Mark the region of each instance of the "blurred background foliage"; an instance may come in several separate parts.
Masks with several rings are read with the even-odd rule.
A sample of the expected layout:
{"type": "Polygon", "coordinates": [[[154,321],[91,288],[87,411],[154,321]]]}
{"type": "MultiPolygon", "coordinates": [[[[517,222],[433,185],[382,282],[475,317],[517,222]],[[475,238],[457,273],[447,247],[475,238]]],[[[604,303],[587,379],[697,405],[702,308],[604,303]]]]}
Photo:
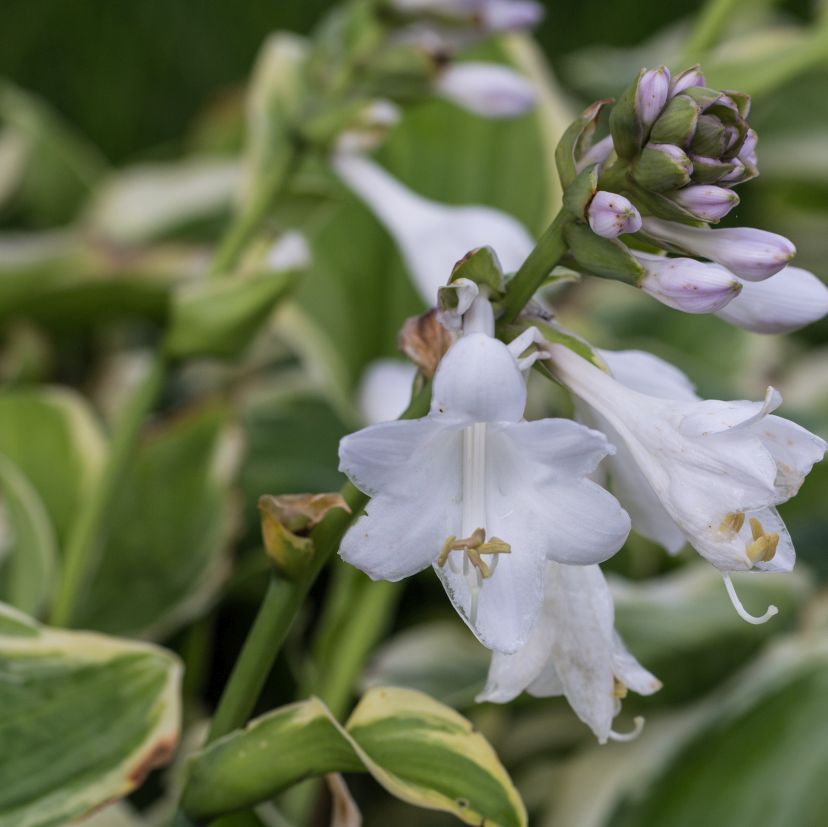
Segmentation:
{"type": "MultiPolygon", "coordinates": [[[[152,366],[152,350],[181,311],[181,293],[199,289],[210,251],[233,209],[244,142],[244,96],[257,53],[269,31],[309,32],[331,4],[317,0],[171,1],[5,0],[0,44],[0,378],[0,442],[3,515],[0,597],[33,615],[48,616],[78,506],[90,493],[131,390],[152,366]],[[25,543],[39,552],[22,563],[14,548],[25,543]]],[[[819,827],[828,809],[825,694],[828,683],[828,512],[828,467],[818,465],[797,498],[782,509],[801,558],[794,576],[744,578],[746,605],[779,604],[782,614],[766,627],[746,626],[733,614],[718,578],[685,555],[673,561],[635,535],[607,567],[615,575],[619,628],[630,648],[666,685],[654,698],[626,700],[624,718],[644,712],[649,723],[638,743],[599,748],[563,703],[523,698],[509,707],[473,706],[487,667],[487,655],[450,613],[436,579],[426,573],[401,587],[376,584],[337,563],[315,587],[263,692],[259,712],[316,691],[339,715],[349,707],[355,686],[391,683],[420,688],[470,714],[511,771],[537,824],[552,827],[714,824],[819,827]],[[336,659],[343,646],[356,655],[343,665],[336,659]]],[[[256,334],[236,333],[218,357],[184,323],[178,359],[108,515],[109,534],[72,625],[158,641],[183,655],[187,718],[195,725],[211,712],[266,587],[268,565],[260,549],[258,495],[338,489],[337,442],[362,422],[355,395],[361,375],[374,358],[396,356],[396,335],[404,319],[425,309],[390,239],[362,205],[319,164],[304,170],[289,211],[274,216],[274,228],[299,227],[310,238],[314,264],[256,334]]],[[[551,72],[545,75],[531,49],[519,39],[476,49],[527,71],[545,92],[539,112],[510,122],[483,121],[440,101],[413,106],[377,156],[400,179],[427,197],[450,203],[485,203],[510,212],[539,234],[557,206],[558,191],[548,152],[570,116],[596,97],[618,94],[641,65],[703,63],[712,84],[752,92],[762,176],[742,189],[742,203],[726,221],[784,232],[798,245],[798,264],[828,276],[828,6],[803,0],[612,4],[551,2],[536,36],[551,72]]],[[[758,398],[771,381],[785,396],[784,415],[828,436],[828,321],[786,338],[752,336],[712,317],[682,316],[619,284],[588,281],[553,294],[562,321],[603,348],[645,348],[680,365],[709,397],[758,398]]],[[[370,824],[449,824],[448,817],[407,809],[359,777],[352,786],[370,824]]],[[[153,777],[116,816],[126,823],[159,823],[171,773],[153,777]]],[[[533,376],[533,415],[565,411],[566,400],[533,376]]],[[[298,790],[279,803],[285,813],[312,813],[315,790],[298,790]]]]}

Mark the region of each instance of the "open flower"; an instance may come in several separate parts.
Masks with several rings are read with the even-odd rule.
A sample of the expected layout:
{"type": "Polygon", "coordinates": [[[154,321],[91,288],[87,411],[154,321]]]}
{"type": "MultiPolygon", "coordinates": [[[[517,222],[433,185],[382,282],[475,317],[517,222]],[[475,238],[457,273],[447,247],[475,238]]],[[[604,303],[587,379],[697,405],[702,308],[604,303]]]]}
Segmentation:
{"type": "Polygon", "coordinates": [[[361,155],[341,152],[334,155],[332,165],[342,180],[368,205],[396,242],[408,270],[425,301],[430,303],[457,261],[473,248],[488,244],[495,249],[506,272],[516,271],[535,245],[528,232],[517,219],[496,209],[480,205],[451,206],[428,200],[407,188],[377,163],[361,155]]]}
{"type": "Polygon", "coordinates": [[[643,719],[637,719],[637,728],[632,734],[619,734],[612,729],[612,721],[621,709],[620,701],[630,689],[642,695],[650,695],[661,687],[660,682],[639,664],[627,650],[614,628],[614,605],[606,581],[598,566],[571,566],[548,563],[545,575],[545,593],[542,611],[526,644],[515,654],[493,653],[486,686],[476,700],[506,703],[524,691],[537,697],[564,695],[579,718],[591,728],[601,743],[611,740],[626,740],[638,733],[643,719]]]}
{"type": "Polygon", "coordinates": [[[645,353],[604,354],[615,379],[561,345],[550,346],[557,376],[581,400],[584,419],[602,430],[619,449],[612,468],[615,492],[629,509],[637,530],[676,551],[682,534],[701,555],[722,571],[729,594],[741,616],[752,622],[762,622],[777,612],[773,606],[760,618],[753,618],[740,606],[728,574],[736,570],[785,571],[792,569],[795,557],[791,539],[775,507],[795,495],[806,476],[828,447],[825,441],[788,420],[770,414],[782,401],[778,393],[770,387],[764,402],[699,400],[688,385],[677,380],[676,372],[645,353]]]}
{"type": "Polygon", "coordinates": [[[533,329],[507,345],[494,338],[491,305],[482,297],[475,300],[464,318],[463,336],[447,351],[434,377],[431,412],[423,419],[376,424],[344,438],[340,445],[340,467],[359,488],[372,497],[364,514],[345,535],[339,554],[375,579],[398,580],[433,565],[457,611],[488,648],[512,653],[525,643],[542,603],[544,566],[547,560],[575,564],[597,563],[608,558],[622,546],[629,529],[629,518],[610,494],[586,478],[612,449],[604,436],[569,420],[522,421],[527,397],[523,372],[535,357],[517,358],[532,343],[533,329]]]}

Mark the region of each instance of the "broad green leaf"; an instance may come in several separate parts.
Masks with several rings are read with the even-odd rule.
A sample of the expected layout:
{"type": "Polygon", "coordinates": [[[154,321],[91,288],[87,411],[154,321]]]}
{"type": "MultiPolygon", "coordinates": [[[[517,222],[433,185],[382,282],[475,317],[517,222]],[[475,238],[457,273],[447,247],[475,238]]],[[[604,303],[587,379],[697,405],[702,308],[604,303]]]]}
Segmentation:
{"type": "Polygon", "coordinates": [[[204,819],[259,803],[306,777],[341,771],[360,771],[362,765],[347,740],[343,738],[321,701],[312,698],[276,710],[253,721],[243,731],[229,734],[198,752],[189,765],[187,789],[183,803],[190,815],[197,819],[204,819]]]}
{"type": "Polygon", "coordinates": [[[236,432],[229,423],[227,410],[218,406],[193,411],[159,427],[144,440],[130,469],[120,483],[113,506],[111,528],[89,596],[78,608],[76,624],[118,634],[149,636],[162,635],[199,613],[214,594],[226,572],[225,552],[235,519],[230,485],[238,462],[239,445],[236,432]],[[127,583],[131,599],[123,600],[127,583]]]}
{"type": "Polygon", "coordinates": [[[12,535],[5,559],[0,559],[0,596],[13,606],[30,614],[37,614],[44,605],[53,584],[58,554],[55,532],[45,507],[32,485],[14,464],[4,456],[0,454],[0,500],[5,506],[12,535]]]}
{"type": "Polygon", "coordinates": [[[12,390],[0,393],[0,453],[8,457],[32,485],[44,504],[54,526],[60,543],[64,543],[81,502],[87,496],[100,470],[106,450],[105,441],[98,422],[85,399],[73,390],[41,387],[36,389],[12,390]]]}
{"type": "Polygon", "coordinates": [[[308,776],[337,772],[367,771],[392,795],[416,806],[449,812],[465,823],[503,827],[526,824],[526,813],[518,794],[491,746],[467,719],[421,692],[380,686],[367,692],[344,727],[336,722],[325,705],[315,698],[275,710],[250,723],[245,730],[232,733],[197,752],[189,764],[189,778],[184,800],[185,810],[200,821],[259,803],[308,776]]]}
{"type": "Polygon", "coordinates": [[[171,654],[157,647],[83,632],[71,632],[45,628],[0,603],[0,821],[0,827],[60,827],[137,788],[151,769],[168,761],[178,741],[180,664],[171,654]]]}
{"type": "Polygon", "coordinates": [[[395,796],[418,806],[450,812],[467,824],[527,825],[527,817],[523,803],[491,746],[466,718],[422,693],[413,690],[377,687],[366,693],[345,726],[357,752],[374,778],[395,796]]]}

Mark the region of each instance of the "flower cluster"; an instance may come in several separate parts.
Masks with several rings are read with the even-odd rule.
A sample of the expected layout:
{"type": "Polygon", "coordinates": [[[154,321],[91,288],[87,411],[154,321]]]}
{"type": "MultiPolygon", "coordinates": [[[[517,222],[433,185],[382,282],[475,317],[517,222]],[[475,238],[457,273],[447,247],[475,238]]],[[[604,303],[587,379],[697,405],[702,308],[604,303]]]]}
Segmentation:
{"type": "MultiPolygon", "coordinates": [[[[331,161],[340,176],[370,205],[392,233],[424,297],[433,297],[447,270],[470,247],[493,243],[515,276],[508,282],[492,249],[476,250],[456,264],[448,287],[440,290],[441,358],[433,377],[430,413],[419,420],[378,422],[341,440],[340,469],[372,499],[341,542],[340,556],[376,579],[399,580],[431,566],[458,613],[493,655],[487,684],[478,699],[504,703],[525,690],[536,696],[563,695],[601,742],[635,737],[612,729],[627,690],[649,695],[661,685],[627,650],[615,630],[612,595],[598,565],[621,549],[631,528],[674,554],[688,544],[719,571],[735,610],[749,623],[763,623],[777,612],[773,605],[758,617],[742,606],[731,579],[732,572],[790,571],[795,561],[793,542],[775,507],[793,497],[828,445],[822,438],[773,413],[782,397],[771,387],[761,402],[702,400],[681,371],[648,353],[597,351],[534,308],[517,321],[509,309],[510,292],[531,276],[536,289],[557,262],[605,277],[625,278],[669,306],[691,313],[712,313],[755,332],[774,333],[798,328],[828,312],[828,290],[812,273],[787,265],[795,250],[786,238],[757,229],[711,229],[735,201],[731,187],[757,174],[756,137],[746,123],[748,96],[709,90],[697,68],[672,78],[665,68],[643,72],[610,114],[610,135],[593,140],[601,103],[589,108],[564,136],[556,154],[565,191],[563,211],[535,248],[517,221],[487,208],[443,206],[417,196],[364,156],[339,152],[331,161]],[[541,359],[544,371],[573,395],[577,419],[525,420],[527,370],[541,359]],[[548,249],[557,250],[555,261],[538,263],[548,249]]],[[[372,386],[365,393],[367,416],[380,419],[401,408],[372,386]]],[[[410,385],[411,373],[383,366],[400,386],[410,385]]]]}

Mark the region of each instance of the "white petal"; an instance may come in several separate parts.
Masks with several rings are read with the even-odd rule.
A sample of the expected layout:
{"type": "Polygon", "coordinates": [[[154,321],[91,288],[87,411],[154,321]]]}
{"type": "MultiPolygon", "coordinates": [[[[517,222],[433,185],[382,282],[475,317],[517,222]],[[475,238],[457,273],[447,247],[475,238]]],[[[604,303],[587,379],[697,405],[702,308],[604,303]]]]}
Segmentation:
{"type": "Polygon", "coordinates": [[[614,377],[623,384],[639,392],[660,398],[689,401],[698,399],[693,383],[683,372],[665,360],[644,351],[635,350],[617,351],[600,350],[599,354],[609,367],[614,377]]]}
{"type": "Polygon", "coordinates": [[[642,667],[635,658],[626,648],[618,633],[613,631],[612,658],[614,675],[628,688],[641,695],[649,695],[659,690],[662,686],[661,682],[647,670],[642,667]]]}
{"type": "Polygon", "coordinates": [[[730,323],[756,333],[773,334],[792,332],[821,319],[828,313],[828,287],[813,274],[802,268],[787,266],[775,275],[762,282],[744,282],[741,293],[715,315],[730,323]]]}
{"type": "Polygon", "coordinates": [[[736,428],[742,428],[759,421],[781,404],[782,400],[781,396],[774,388],[768,388],[765,400],[756,402],[744,400],[723,401],[706,400],[696,403],[681,420],[680,431],[684,436],[695,437],[720,433],[736,428]]]}
{"type": "Polygon", "coordinates": [[[780,417],[771,415],[766,417],[754,426],[753,430],[777,463],[777,477],[776,484],[785,494],[787,498],[793,497],[799,489],[805,477],[811,470],[814,464],[822,460],[828,446],[824,440],[793,422],[780,417]]]}
{"type": "Polygon", "coordinates": [[[394,359],[379,359],[369,364],[362,376],[357,395],[359,408],[365,420],[370,423],[379,423],[397,419],[407,406],[411,396],[411,392],[416,370],[413,364],[394,359]]]}
{"type": "Polygon", "coordinates": [[[505,66],[493,63],[475,62],[459,62],[451,64],[443,70],[437,81],[437,89],[439,93],[456,104],[476,114],[491,118],[514,117],[525,113],[534,107],[536,95],[533,86],[526,77],[505,66]]]}
{"type": "Polygon", "coordinates": [[[516,452],[523,454],[527,463],[544,463],[547,479],[561,480],[576,477],[585,477],[593,473],[603,458],[615,452],[604,434],[568,419],[544,419],[530,422],[509,423],[492,426],[492,433],[501,433],[512,443],[516,452]]]}
{"type": "MultiPolygon", "coordinates": [[[[387,462],[368,469],[373,474],[373,482],[381,478],[387,483],[368,504],[365,512],[346,533],[340,548],[341,557],[373,578],[395,581],[416,573],[436,561],[446,537],[459,534],[461,521],[460,502],[461,493],[460,464],[461,438],[457,431],[436,429],[432,426],[427,448],[420,447],[414,456],[405,458],[397,454],[401,461],[394,474],[391,467],[393,459],[390,455],[387,462]]],[[[388,423],[366,429],[358,434],[402,423],[388,423]]],[[[376,440],[371,448],[377,448],[382,440],[376,440]]],[[[358,464],[352,461],[351,468],[358,464]]]]}
{"type": "Polygon", "coordinates": [[[761,571],[789,572],[793,569],[795,562],[795,552],[790,535],[784,522],[775,508],[768,508],[758,511],[746,512],[745,525],[740,533],[740,539],[747,545],[752,539],[749,527],[751,517],[758,519],[765,533],[776,533],[779,539],[774,556],[770,561],[757,563],[756,568],[761,571]]]}
{"type": "Polygon", "coordinates": [[[343,181],[367,204],[393,237],[412,277],[426,303],[431,305],[435,302],[438,288],[446,283],[455,263],[472,249],[488,244],[495,250],[506,272],[516,271],[534,247],[534,241],[523,225],[512,216],[495,209],[478,205],[452,207],[426,199],[406,187],[375,162],[358,155],[339,153],[332,158],[332,164],[343,181]]]}
{"type": "Polygon", "coordinates": [[[518,421],[523,417],[526,401],[525,381],[515,358],[504,343],[481,332],[462,337],[452,345],[441,361],[434,378],[431,413],[435,418],[446,417],[474,422],[518,421]]]}

